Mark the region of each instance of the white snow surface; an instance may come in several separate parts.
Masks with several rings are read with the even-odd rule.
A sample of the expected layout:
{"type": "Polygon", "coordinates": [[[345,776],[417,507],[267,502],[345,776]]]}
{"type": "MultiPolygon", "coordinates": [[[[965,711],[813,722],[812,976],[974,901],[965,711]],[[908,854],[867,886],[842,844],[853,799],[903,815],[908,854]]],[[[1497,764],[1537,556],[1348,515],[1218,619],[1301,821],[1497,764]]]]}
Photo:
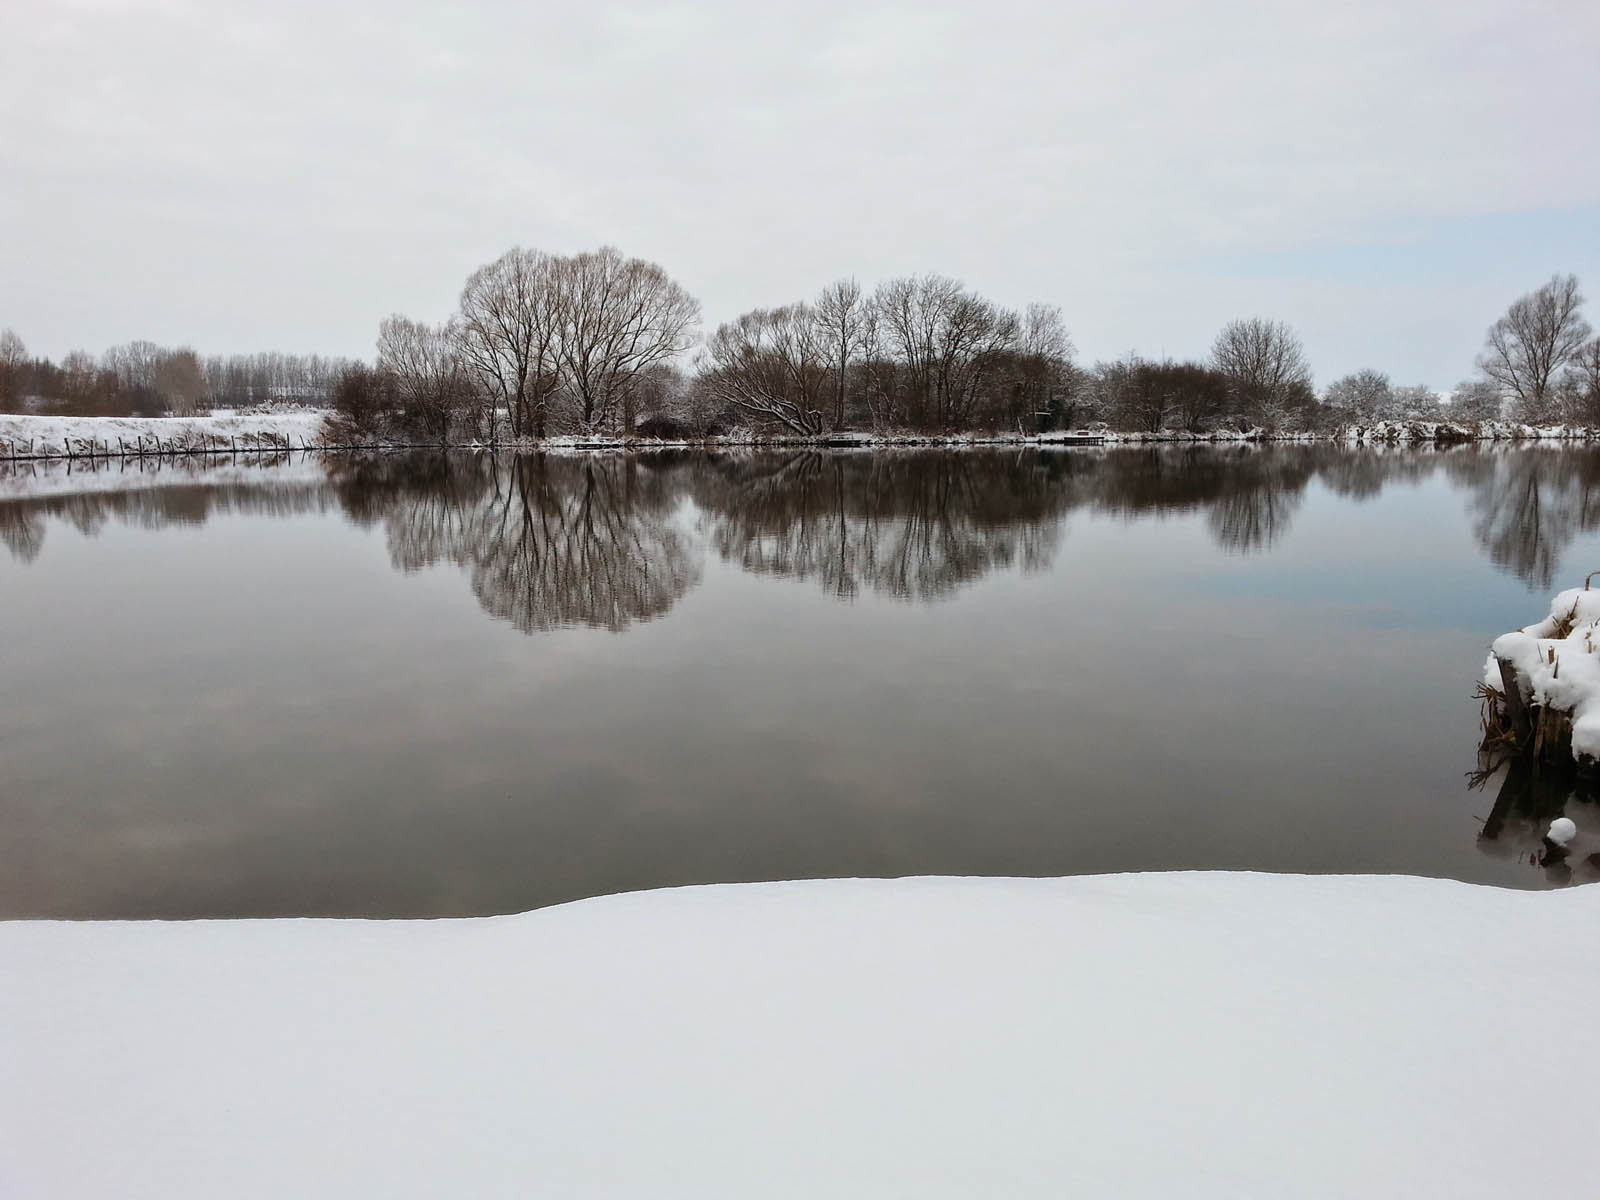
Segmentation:
{"type": "Polygon", "coordinates": [[[1313,877],[1190,873],[1033,880],[937,878],[698,887],[604,898],[507,918],[405,922],[8,923],[0,926],[0,1194],[9,1198],[420,1197],[1171,1197],[1522,1196],[1549,1178],[1581,1179],[1594,1125],[1586,1082],[1600,1070],[1599,959],[1588,951],[1600,914],[1600,887],[1530,894],[1407,877],[1313,877]],[[1578,1158],[1549,1159],[1550,1146],[1575,1147],[1578,1158]]]}
{"type": "MultiPolygon", "coordinates": [[[[20,453],[31,442],[32,453],[63,453],[69,444],[76,453],[80,443],[91,442],[117,452],[119,438],[130,447],[140,438],[170,442],[176,439],[192,440],[202,435],[239,439],[241,446],[250,438],[269,433],[279,440],[287,436],[294,448],[317,445],[321,438],[321,426],[328,412],[312,409],[290,408],[275,411],[241,413],[221,409],[209,415],[189,417],[76,417],[0,414],[0,443],[8,443],[20,453]]],[[[0,446],[0,458],[7,452],[0,446]]]]}
{"type": "Polygon", "coordinates": [[[1544,620],[1495,639],[1485,667],[1485,682],[1497,689],[1503,687],[1496,659],[1503,658],[1515,666],[1524,701],[1573,713],[1572,753],[1576,756],[1600,757],[1600,589],[1577,588],[1559,592],[1551,604],[1550,614],[1544,620]],[[1554,636],[1570,622],[1571,630],[1565,637],[1554,636]]]}
{"type": "Polygon", "coordinates": [[[1353,443],[1408,443],[1443,441],[1474,441],[1478,435],[1472,427],[1456,423],[1438,421],[1384,420],[1365,424],[1354,424],[1344,427],[1344,440],[1353,443]]]}

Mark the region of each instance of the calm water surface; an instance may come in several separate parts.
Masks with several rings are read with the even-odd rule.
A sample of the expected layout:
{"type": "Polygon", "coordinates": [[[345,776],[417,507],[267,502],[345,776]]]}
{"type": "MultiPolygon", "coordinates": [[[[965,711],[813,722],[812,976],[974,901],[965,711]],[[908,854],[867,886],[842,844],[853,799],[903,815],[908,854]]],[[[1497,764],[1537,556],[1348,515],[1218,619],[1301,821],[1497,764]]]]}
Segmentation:
{"type": "Polygon", "coordinates": [[[512,912],[593,895],[678,884],[823,876],[1036,875],[1179,868],[1415,873],[1527,888],[1600,874],[1596,806],[1569,791],[1496,778],[1469,792],[1478,729],[1473,687],[1492,637],[1543,615],[1551,591],[1600,566],[1600,452],[1553,448],[1394,452],[1291,445],[1280,448],[393,459],[230,468],[0,473],[0,917],[435,916],[512,912]],[[1539,830],[1563,810],[1584,830],[1568,863],[1538,865],[1539,830]]]}

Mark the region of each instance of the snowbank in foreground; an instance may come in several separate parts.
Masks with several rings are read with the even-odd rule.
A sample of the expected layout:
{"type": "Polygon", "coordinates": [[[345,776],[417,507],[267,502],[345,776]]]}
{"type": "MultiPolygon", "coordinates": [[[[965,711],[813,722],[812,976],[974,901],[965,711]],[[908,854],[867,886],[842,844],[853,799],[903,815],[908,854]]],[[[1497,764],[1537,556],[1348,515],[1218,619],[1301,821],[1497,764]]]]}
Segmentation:
{"type": "Polygon", "coordinates": [[[1591,952],[1600,888],[1525,894],[1417,878],[1172,874],[1064,879],[847,881],[696,888],[605,898],[503,919],[388,923],[323,921],[0,925],[0,1026],[7,1032],[0,1114],[0,1191],[9,1197],[490,1197],[1153,1196],[1518,1196],[1543,1178],[1582,1180],[1593,1121],[1587,1082],[1600,1068],[1599,963],[1591,952]]]}

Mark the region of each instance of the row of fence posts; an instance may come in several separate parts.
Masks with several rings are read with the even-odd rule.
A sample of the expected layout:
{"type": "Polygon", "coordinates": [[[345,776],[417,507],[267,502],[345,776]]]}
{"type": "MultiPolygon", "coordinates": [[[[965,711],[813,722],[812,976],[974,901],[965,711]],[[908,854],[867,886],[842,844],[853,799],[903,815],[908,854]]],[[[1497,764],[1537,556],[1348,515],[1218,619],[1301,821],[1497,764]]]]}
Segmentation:
{"type": "Polygon", "coordinates": [[[279,454],[295,451],[308,452],[323,448],[303,440],[296,446],[289,436],[264,431],[239,438],[208,434],[163,440],[156,436],[138,437],[131,443],[119,437],[114,449],[109,441],[68,437],[61,444],[47,443],[36,445],[33,439],[22,442],[0,439],[0,461],[83,461],[202,456],[230,456],[261,454],[279,454]]]}

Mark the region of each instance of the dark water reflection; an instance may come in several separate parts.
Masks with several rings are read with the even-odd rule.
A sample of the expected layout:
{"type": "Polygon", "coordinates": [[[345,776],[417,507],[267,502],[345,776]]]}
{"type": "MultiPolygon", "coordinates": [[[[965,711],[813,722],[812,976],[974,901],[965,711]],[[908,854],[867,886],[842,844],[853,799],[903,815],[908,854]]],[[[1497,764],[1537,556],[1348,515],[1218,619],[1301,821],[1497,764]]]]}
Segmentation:
{"type": "Polygon", "coordinates": [[[729,459],[692,473],[690,496],[705,518],[710,547],[724,559],[751,572],[816,580],[830,595],[850,599],[864,590],[905,599],[933,600],[998,568],[1018,565],[1027,572],[1049,567],[1062,533],[1061,517],[1074,505],[1076,473],[1087,461],[1063,456],[870,455],[842,456],[811,453],[771,459],[729,459]]]}
{"type": "Polygon", "coordinates": [[[1547,883],[1556,886],[1600,881],[1600,787],[1595,780],[1581,778],[1573,771],[1516,761],[1502,764],[1480,784],[1495,800],[1479,832],[1479,843],[1485,853],[1539,870],[1547,883]],[[1546,841],[1545,834],[1553,820],[1564,816],[1574,821],[1580,833],[1568,848],[1546,841]]]}
{"type": "Polygon", "coordinates": [[[436,458],[407,465],[378,464],[380,480],[360,469],[339,478],[339,494],[353,518],[382,524],[394,566],[412,572],[444,560],[465,570],[482,609],[525,633],[583,624],[618,632],[666,613],[699,578],[698,554],[689,537],[672,520],[683,493],[669,474],[644,467],[633,457],[589,458],[537,456],[501,460],[436,458]]]}
{"type": "Polygon", "coordinates": [[[1309,446],[1082,451],[452,456],[101,469],[84,477],[0,467],[0,608],[7,621],[0,647],[0,916],[435,915],[512,911],[604,892],[688,882],[863,874],[1042,874],[1179,867],[1412,872],[1523,886],[1589,880],[1590,858],[1541,859],[1535,828],[1550,812],[1590,813],[1588,797],[1509,784],[1497,802],[1465,788],[1476,728],[1470,690],[1490,638],[1540,615],[1550,588],[1600,565],[1600,454],[1579,448],[1389,452],[1309,446]]]}

